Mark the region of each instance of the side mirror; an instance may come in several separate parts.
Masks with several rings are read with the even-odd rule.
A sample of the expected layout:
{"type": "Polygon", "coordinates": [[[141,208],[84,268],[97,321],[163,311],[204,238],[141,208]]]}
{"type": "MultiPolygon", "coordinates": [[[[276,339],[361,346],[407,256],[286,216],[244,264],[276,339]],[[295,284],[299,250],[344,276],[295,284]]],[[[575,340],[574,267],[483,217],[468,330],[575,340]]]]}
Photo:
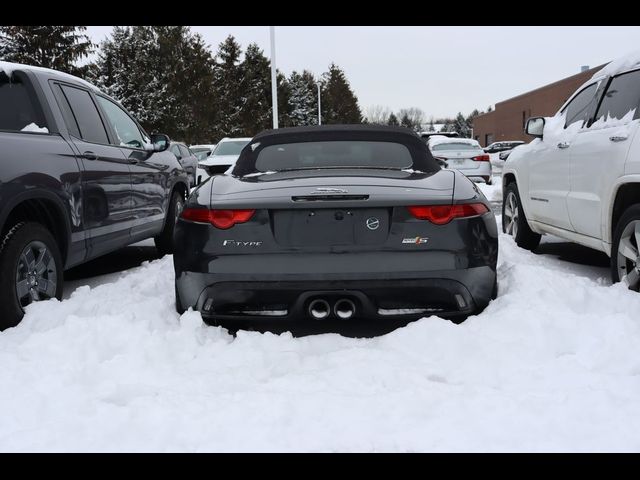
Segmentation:
{"type": "Polygon", "coordinates": [[[538,138],[542,138],[544,129],[545,121],[544,117],[533,117],[528,120],[526,124],[525,131],[527,134],[538,138]]]}
{"type": "Polygon", "coordinates": [[[151,134],[151,143],[153,147],[152,151],[157,152],[161,152],[165,151],[169,147],[170,141],[169,137],[164,134],[151,134]]]}

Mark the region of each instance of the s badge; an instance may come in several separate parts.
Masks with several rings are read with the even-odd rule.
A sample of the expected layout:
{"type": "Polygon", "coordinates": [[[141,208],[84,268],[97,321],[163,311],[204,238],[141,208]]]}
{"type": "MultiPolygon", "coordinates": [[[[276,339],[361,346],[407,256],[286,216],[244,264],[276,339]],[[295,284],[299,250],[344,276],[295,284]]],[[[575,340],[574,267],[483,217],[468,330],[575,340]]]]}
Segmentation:
{"type": "Polygon", "coordinates": [[[402,240],[402,244],[412,244],[416,245],[425,244],[429,241],[427,237],[418,237],[420,236],[416,237],[405,238],[402,240]]]}

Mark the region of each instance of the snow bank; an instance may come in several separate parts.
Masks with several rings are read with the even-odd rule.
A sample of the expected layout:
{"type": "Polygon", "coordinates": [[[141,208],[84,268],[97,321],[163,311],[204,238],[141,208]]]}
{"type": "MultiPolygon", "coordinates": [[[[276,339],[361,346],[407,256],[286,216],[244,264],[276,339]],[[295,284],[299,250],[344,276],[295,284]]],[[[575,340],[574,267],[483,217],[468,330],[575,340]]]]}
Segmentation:
{"type": "Polygon", "coordinates": [[[36,124],[33,122],[21,129],[21,131],[26,132],[49,133],[49,130],[45,127],[40,127],[36,124]]]}
{"type": "Polygon", "coordinates": [[[492,179],[493,181],[493,185],[488,185],[485,183],[477,183],[476,186],[481,190],[488,200],[493,202],[497,202],[502,200],[502,177],[494,175],[492,179]]]}
{"type": "Polygon", "coordinates": [[[481,314],[458,326],[437,318],[424,319],[380,338],[351,339],[332,334],[301,338],[241,331],[235,339],[223,329],[204,326],[198,313],[187,312],[179,319],[173,308],[173,268],[170,256],[123,273],[114,283],[80,288],[67,300],[32,305],[21,325],[0,334],[0,432],[0,451],[603,451],[639,451],[640,445],[640,330],[640,296],[598,277],[600,272],[577,274],[578,266],[517,248],[509,237],[500,236],[499,297],[481,314]]]}

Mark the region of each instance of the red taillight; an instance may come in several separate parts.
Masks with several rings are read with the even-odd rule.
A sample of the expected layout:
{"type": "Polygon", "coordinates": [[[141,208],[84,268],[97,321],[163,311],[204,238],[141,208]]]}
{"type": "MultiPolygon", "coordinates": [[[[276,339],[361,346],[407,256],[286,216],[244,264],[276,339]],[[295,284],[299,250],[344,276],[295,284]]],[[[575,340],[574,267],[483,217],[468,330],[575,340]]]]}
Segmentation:
{"type": "Polygon", "coordinates": [[[427,220],[437,225],[443,225],[450,222],[453,218],[461,218],[481,215],[490,211],[483,203],[475,203],[473,204],[447,205],[419,206],[411,206],[407,207],[408,211],[416,218],[422,220],[427,220]]]}
{"type": "Polygon", "coordinates": [[[490,156],[487,154],[482,154],[484,155],[480,155],[473,157],[472,156],[472,160],[477,161],[490,161],[490,156]]]}
{"type": "Polygon", "coordinates": [[[228,229],[237,224],[247,222],[254,215],[255,211],[247,209],[239,210],[204,209],[187,208],[182,211],[181,218],[187,220],[196,222],[209,223],[220,229],[228,229]]]}

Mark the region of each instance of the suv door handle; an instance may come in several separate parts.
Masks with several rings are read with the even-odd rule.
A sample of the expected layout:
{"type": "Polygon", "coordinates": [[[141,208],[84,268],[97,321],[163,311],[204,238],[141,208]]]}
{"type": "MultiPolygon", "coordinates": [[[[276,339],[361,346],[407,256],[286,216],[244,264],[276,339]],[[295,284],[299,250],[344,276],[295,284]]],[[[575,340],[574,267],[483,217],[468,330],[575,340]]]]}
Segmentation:
{"type": "Polygon", "coordinates": [[[609,137],[609,140],[613,142],[619,142],[624,141],[629,137],[626,135],[616,135],[609,137]]]}
{"type": "Polygon", "coordinates": [[[565,142],[561,142],[557,144],[557,148],[564,149],[569,148],[570,144],[571,143],[565,142]]]}
{"type": "Polygon", "coordinates": [[[85,151],[82,156],[82,158],[89,160],[98,160],[99,158],[97,154],[91,151],[85,151]]]}

